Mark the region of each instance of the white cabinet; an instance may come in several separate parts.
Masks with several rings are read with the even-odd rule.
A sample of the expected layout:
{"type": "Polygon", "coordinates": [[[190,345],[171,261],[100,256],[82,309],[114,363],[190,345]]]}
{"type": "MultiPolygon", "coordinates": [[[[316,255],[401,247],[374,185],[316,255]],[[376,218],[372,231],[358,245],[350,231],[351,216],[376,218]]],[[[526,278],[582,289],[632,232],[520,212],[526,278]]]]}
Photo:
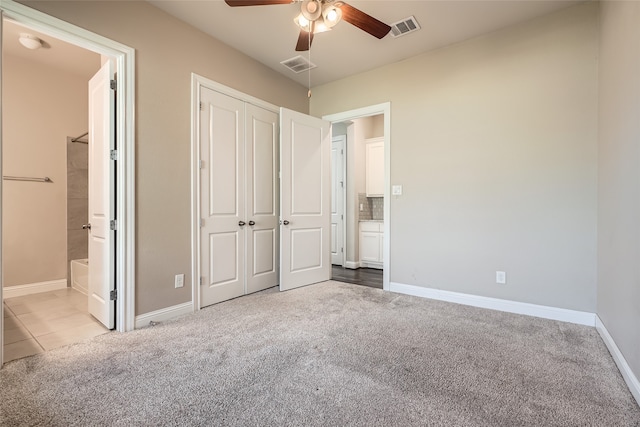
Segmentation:
{"type": "Polygon", "coordinates": [[[366,191],[367,197],[384,197],[384,141],[383,137],[378,137],[365,140],[365,151],[366,191]]]}
{"type": "Polygon", "coordinates": [[[384,227],[382,222],[360,222],[360,237],[359,242],[360,262],[360,266],[363,267],[383,269],[383,233],[384,227]]]}

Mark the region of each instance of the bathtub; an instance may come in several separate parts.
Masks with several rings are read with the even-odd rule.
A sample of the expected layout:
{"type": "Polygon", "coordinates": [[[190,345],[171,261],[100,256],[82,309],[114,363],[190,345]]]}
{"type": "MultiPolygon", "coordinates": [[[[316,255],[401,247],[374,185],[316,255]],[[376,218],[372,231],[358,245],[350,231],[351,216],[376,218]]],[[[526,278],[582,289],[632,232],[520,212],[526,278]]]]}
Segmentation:
{"type": "Polygon", "coordinates": [[[70,264],[71,276],[71,287],[86,295],[88,292],[88,278],[89,268],[88,264],[89,260],[87,259],[80,259],[76,260],[71,260],[70,264]]]}

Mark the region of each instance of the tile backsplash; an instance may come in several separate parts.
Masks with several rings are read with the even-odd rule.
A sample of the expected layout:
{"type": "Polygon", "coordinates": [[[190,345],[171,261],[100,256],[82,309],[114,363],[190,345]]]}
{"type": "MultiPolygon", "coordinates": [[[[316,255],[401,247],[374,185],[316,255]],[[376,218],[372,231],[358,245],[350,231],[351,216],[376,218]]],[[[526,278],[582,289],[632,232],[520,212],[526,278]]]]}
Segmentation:
{"type": "Polygon", "coordinates": [[[384,198],[382,197],[372,197],[374,198],[369,198],[371,201],[371,203],[372,219],[377,220],[383,220],[384,206],[384,198]]]}
{"type": "Polygon", "coordinates": [[[357,202],[358,210],[361,203],[363,207],[363,210],[359,211],[359,220],[383,220],[384,197],[367,197],[365,193],[359,193],[357,202]]]}

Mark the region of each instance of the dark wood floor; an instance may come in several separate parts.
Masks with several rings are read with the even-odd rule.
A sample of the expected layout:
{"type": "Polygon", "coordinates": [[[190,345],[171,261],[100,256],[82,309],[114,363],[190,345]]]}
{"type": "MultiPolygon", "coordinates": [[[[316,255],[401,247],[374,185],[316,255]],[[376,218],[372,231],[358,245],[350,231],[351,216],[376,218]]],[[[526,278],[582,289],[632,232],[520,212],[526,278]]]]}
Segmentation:
{"type": "Polygon", "coordinates": [[[344,282],[376,288],[383,289],[383,270],[373,269],[369,268],[349,269],[334,265],[332,268],[332,280],[344,282]]]}

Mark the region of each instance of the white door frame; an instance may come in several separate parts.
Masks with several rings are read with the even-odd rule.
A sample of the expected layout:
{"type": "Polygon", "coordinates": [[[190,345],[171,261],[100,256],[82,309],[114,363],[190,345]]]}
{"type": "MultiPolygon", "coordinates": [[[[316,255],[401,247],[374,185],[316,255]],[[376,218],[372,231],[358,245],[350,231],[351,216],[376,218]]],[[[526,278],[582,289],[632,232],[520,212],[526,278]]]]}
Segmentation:
{"type": "MultiPolygon", "coordinates": [[[[117,183],[117,199],[116,267],[115,278],[118,297],[116,304],[116,330],[122,332],[133,330],[135,322],[135,307],[134,303],[135,289],[135,169],[134,149],[135,133],[134,111],[135,99],[135,53],[134,49],[79,27],[10,0],[1,0],[0,11],[4,18],[88,50],[113,58],[116,64],[117,82],[116,134],[118,145],[116,173],[117,183]]],[[[0,282],[0,300],[2,296],[2,287],[0,282]]],[[[0,355],[0,367],[3,360],[0,355]]],[[[2,142],[0,133],[0,148],[2,142]]],[[[3,321],[0,317],[0,327],[3,321]]]]}
{"type": "MultiPolygon", "coordinates": [[[[194,312],[200,310],[200,279],[201,275],[200,230],[200,161],[200,89],[205,87],[223,94],[276,113],[279,115],[279,107],[216,82],[192,72],[191,79],[191,172],[192,177],[191,184],[191,215],[192,271],[192,303],[194,312]]],[[[279,189],[279,183],[276,184],[279,189]]]]}
{"type": "Polygon", "coordinates": [[[384,120],[384,165],[385,169],[384,174],[384,218],[383,251],[383,289],[389,292],[390,274],[390,225],[391,221],[390,208],[390,147],[391,143],[390,138],[390,127],[391,119],[390,115],[391,105],[389,102],[323,116],[323,119],[332,122],[332,124],[360,118],[383,114],[384,120]]]}

